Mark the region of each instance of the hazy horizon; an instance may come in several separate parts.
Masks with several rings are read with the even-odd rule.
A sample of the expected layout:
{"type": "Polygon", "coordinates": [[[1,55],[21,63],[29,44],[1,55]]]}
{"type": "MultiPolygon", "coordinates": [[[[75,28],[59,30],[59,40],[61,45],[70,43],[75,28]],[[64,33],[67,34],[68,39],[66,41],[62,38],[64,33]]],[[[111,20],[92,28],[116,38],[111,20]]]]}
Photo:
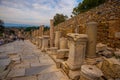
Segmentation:
{"type": "Polygon", "coordinates": [[[50,21],[56,13],[61,13],[68,16],[69,17],[72,13],[73,8],[77,6],[79,2],[83,1],[81,0],[18,0],[20,1],[16,0],[0,0],[0,19],[4,21],[6,23],[20,24],[35,25],[49,25],[50,21]]]}

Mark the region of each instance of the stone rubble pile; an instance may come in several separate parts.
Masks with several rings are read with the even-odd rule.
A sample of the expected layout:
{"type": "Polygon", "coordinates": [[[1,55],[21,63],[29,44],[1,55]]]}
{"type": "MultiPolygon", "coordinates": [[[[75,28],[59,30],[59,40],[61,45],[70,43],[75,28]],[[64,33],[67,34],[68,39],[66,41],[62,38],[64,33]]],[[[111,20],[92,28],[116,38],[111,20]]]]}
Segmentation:
{"type": "Polygon", "coordinates": [[[114,50],[111,48],[107,47],[107,45],[100,43],[98,43],[96,47],[96,52],[97,54],[108,58],[113,57],[114,53],[114,50]]]}

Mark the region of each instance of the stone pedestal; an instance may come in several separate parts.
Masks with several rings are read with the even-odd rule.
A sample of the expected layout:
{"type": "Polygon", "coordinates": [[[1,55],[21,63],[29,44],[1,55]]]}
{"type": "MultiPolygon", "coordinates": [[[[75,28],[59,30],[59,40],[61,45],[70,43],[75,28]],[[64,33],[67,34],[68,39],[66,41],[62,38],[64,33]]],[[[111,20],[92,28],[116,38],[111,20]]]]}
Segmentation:
{"type": "Polygon", "coordinates": [[[61,59],[68,58],[69,53],[69,49],[59,49],[61,50],[57,50],[57,56],[56,57],[57,59],[61,59]]]}
{"type": "Polygon", "coordinates": [[[44,34],[44,25],[41,25],[41,36],[45,35],[44,34]]]}
{"type": "Polygon", "coordinates": [[[79,80],[80,78],[80,74],[79,70],[74,71],[70,70],[69,71],[69,77],[73,80],[79,80]]]}
{"type": "Polygon", "coordinates": [[[67,38],[62,37],[61,39],[60,37],[60,49],[67,49],[68,47],[67,38]]]}
{"type": "Polygon", "coordinates": [[[87,40],[88,36],[85,34],[72,33],[68,33],[70,34],[67,34],[69,42],[70,42],[69,45],[70,46],[69,51],[69,57],[67,61],[67,64],[71,70],[81,69],[80,68],[83,62],[85,57],[86,47],[87,40]]]}
{"type": "Polygon", "coordinates": [[[39,46],[39,39],[40,38],[36,37],[36,45],[39,46]]]}
{"type": "Polygon", "coordinates": [[[87,51],[87,55],[85,55],[89,58],[97,57],[96,56],[96,48],[97,34],[97,29],[98,23],[96,22],[90,22],[86,24],[87,30],[86,28],[86,32],[88,36],[88,42],[87,51]]]}
{"type": "Polygon", "coordinates": [[[62,37],[61,39],[60,37],[60,48],[61,49],[57,50],[57,54],[56,58],[59,59],[63,59],[67,57],[68,57],[69,51],[67,42],[67,38],[62,37]]]}
{"type": "Polygon", "coordinates": [[[61,34],[61,32],[60,31],[56,31],[55,34],[55,48],[56,46],[59,50],[59,45],[61,34]]]}
{"type": "Polygon", "coordinates": [[[39,37],[39,44],[38,48],[41,49],[42,47],[42,37],[39,37]]]}
{"type": "Polygon", "coordinates": [[[42,39],[42,47],[41,51],[46,51],[47,47],[48,48],[49,36],[43,36],[42,39]]]}
{"type": "Polygon", "coordinates": [[[54,22],[51,18],[50,23],[50,47],[53,47],[54,45],[54,27],[53,22],[54,22]]]}
{"type": "Polygon", "coordinates": [[[49,53],[49,54],[54,55],[58,54],[57,53],[57,49],[58,51],[57,47],[52,47],[48,49],[49,53]]]}
{"type": "Polygon", "coordinates": [[[103,75],[102,71],[95,66],[93,65],[82,65],[81,68],[80,77],[81,75],[80,80],[100,80],[101,76],[103,76],[103,75]]]}
{"type": "Polygon", "coordinates": [[[33,38],[33,44],[35,44],[35,38],[33,38]]]}

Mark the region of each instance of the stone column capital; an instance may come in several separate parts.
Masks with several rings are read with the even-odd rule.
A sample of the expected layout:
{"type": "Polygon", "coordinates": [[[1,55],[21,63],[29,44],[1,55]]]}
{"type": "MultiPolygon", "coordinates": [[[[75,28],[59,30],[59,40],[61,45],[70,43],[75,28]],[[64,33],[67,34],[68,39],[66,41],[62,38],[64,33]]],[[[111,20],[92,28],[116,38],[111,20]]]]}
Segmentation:
{"type": "Polygon", "coordinates": [[[98,23],[93,21],[91,22],[86,23],[86,26],[90,26],[88,27],[93,26],[98,26],[98,23]]]}
{"type": "Polygon", "coordinates": [[[42,38],[47,39],[51,38],[48,36],[46,36],[44,35],[42,38]]]}
{"type": "Polygon", "coordinates": [[[68,33],[67,36],[70,41],[74,40],[72,41],[76,42],[83,39],[84,41],[87,40],[88,36],[85,34],[72,33],[68,33]]]}

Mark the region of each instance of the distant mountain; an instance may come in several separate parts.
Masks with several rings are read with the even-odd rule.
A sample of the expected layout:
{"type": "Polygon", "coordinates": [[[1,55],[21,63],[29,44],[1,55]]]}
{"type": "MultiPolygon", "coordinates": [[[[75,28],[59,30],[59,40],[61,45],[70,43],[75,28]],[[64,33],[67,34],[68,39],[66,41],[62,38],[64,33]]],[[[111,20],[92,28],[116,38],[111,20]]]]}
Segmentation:
{"type": "Polygon", "coordinates": [[[35,25],[23,24],[10,23],[5,23],[4,26],[7,27],[28,27],[37,26],[35,25]]]}

